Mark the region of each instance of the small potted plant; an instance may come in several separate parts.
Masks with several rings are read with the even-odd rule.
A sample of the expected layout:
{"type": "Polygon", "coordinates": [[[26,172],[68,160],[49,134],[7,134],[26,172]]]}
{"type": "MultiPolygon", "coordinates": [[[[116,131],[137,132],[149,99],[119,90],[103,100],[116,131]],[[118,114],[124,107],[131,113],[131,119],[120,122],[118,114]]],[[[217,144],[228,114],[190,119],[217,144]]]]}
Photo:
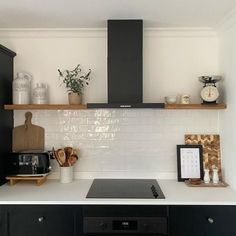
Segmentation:
{"type": "Polygon", "coordinates": [[[62,82],[64,83],[66,88],[68,92],[69,104],[80,104],[82,99],[82,95],[84,87],[89,84],[91,69],[86,73],[82,71],[82,70],[79,63],[73,70],[66,70],[62,72],[59,68],[58,70],[60,78],[62,78],[62,82]]]}

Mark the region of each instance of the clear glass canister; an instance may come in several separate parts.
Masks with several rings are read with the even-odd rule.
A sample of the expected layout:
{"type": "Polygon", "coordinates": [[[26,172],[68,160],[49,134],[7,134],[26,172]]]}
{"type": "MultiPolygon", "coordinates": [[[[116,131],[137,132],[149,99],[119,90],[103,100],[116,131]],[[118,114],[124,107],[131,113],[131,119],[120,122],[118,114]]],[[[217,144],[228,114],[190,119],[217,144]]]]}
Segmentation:
{"type": "Polygon", "coordinates": [[[18,75],[17,76],[13,81],[13,86],[12,84],[13,92],[13,104],[29,104],[30,102],[30,94],[31,82],[32,76],[26,73],[20,72],[16,74],[18,75]]]}
{"type": "Polygon", "coordinates": [[[33,99],[33,104],[48,104],[48,88],[47,84],[43,83],[37,83],[35,88],[33,90],[32,99],[33,97],[32,101],[33,99]]]}

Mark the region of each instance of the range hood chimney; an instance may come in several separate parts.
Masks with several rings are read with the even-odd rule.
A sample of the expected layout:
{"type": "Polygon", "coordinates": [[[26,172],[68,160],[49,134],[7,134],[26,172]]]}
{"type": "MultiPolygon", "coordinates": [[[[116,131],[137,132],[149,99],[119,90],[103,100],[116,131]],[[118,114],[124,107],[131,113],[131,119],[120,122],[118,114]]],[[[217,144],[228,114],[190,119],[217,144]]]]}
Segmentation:
{"type": "Polygon", "coordinates": [[[164,108],[164,103],[143,103],[143,20],[108,20],[108,59],[107,57],[108,65],[108,103],[92,103],[88,104],[88,108],[164,108]]]}

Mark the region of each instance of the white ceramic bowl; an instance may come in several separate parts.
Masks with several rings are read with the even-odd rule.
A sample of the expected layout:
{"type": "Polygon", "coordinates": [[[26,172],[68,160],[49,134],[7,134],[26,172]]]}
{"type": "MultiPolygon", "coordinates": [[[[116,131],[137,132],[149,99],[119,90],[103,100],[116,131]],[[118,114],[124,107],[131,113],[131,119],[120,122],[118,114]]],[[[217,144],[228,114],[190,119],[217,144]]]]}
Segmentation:
{"type": "Polygon", "coordinates": [[[165,98],[165,102],[168,104],[173,104],[177,103],[177,96],[172,95],[170,96],[166,96],[165,98]]]}

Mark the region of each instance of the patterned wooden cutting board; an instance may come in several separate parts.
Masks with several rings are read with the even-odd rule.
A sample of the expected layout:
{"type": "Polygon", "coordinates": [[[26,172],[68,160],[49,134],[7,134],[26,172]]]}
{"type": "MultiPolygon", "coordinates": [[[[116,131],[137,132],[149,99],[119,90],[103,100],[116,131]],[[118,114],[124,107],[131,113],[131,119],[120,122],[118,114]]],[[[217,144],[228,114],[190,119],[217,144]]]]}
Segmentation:
{"type": "Polygon", "coordinates": [[[208,168],[210,171],[210,175],[212,178],[212,169],[215,167],[219,168],[218,169],[219,179],[222,180],[221,163],[220,141],[220,136],[215,134],[186,134],[185,137],[185,144],[196,145],[194,144],[202,145],[203,147],[203,166],[204,168],[208,168]]]}

